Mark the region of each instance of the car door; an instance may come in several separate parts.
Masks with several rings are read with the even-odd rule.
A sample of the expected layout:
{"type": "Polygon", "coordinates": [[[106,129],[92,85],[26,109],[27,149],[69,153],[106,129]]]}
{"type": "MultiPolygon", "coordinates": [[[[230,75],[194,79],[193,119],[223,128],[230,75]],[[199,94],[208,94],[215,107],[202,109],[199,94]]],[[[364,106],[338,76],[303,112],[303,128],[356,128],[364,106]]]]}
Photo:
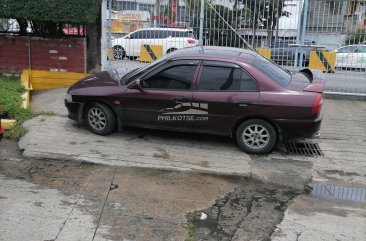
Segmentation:
{"type": "Polygon", "coordinates": [[[192,123],[193,131],[200,132],[224,135],[230,135],[234,124],[241,119],[254,116],[259,102],[259,93],[257,83],[244,69],[235,64],[225,62],[213,61],[204,61],[201,66],[200,75],[197,80],[192,100],[192,105],[198,106],[201,111],[206,111],[206,114],[202,114],[196,117],[192,123]]]}
{"type": "Polygon", "coordinates": [[[129,125],[144,126],[165,129],[169,129],[191,131],[191,124],[188,115],[185,111],[189,110],[190,103],[192,98],[192,84],[195,77],[198,65],[198,61],[184,60],[178,60],[169,62],[147,74],[140,79],[141,90],[133,89],[128,89],[124,95],[123,102],[125,118],[129,125]]]}
{"type": "Polygon", "coordinates": [[[344,46],[346,47],[342,47],[336,50],[336,67],[339,68],[343,68],[352,67],[352,60],[350,54],[355,50],[355,46],[344,46]]]}
{"type": "Polygon", "coordinates": [[[348,55],[349,63],[349,67],[356,68],[366,68],[366,46],[359,45],[361,46],[357,46],[357,47],[353,52],[348,55]]]}

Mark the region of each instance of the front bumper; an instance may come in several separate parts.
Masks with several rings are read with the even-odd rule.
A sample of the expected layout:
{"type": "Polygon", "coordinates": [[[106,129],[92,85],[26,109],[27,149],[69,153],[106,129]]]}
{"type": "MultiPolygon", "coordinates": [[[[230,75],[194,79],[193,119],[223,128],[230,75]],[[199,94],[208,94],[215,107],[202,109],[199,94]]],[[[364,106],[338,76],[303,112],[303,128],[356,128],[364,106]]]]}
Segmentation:
{"type": "Polygon", "coordinates": [[[82,119],[80,115],[81,111],[81,107],[82,107],[81,103],[69,101],[65,99],[65,105],[68,110],[68,118],[73,119],[71,120],[81,121],[81,119],[82,119]]]}

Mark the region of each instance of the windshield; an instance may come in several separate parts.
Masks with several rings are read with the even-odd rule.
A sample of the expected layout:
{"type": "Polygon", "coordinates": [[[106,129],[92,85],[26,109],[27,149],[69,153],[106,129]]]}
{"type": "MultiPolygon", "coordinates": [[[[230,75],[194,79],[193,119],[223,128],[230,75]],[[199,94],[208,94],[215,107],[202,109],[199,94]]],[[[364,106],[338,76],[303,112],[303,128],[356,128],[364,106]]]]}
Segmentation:
{"type": "Polygon", "coordinates": [[[265,58],[258,54],[257,56],[252,63],[253,66],[262,72],[281,86],[284,87],[288,86],[291,80],[291,73],[288,71],[283,69],[277,65],[265,58]]]}
{"type": "Polygon", "coordinates": [[[134,80],[138,78],[140,76],[144,74],[150,69],[164,61],[166,58],[166,56],[163,57],[151,63],[139,68],[135,69],[132,70],[123,76],[120,80],[121,85],[126,85],[130,83],[134,80]]]}

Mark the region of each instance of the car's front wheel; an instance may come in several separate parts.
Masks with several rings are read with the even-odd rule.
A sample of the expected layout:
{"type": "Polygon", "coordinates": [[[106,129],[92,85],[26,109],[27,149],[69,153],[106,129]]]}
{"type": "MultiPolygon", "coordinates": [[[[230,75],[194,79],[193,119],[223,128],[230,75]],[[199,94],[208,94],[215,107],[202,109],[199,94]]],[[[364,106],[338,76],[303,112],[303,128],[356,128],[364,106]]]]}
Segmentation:
{"type": "Polygon", "coordinates": [[[264,154],[270,152],[274,147],[276,143],[277,134],[273,126],[267,122],[263,120],[259,119],[249,119],[251,120],[244,121],[238,128],[236,132],[236,136],[237,142],[240,148],[244,151],[248,153],[259,154],[264,154]]]}
{"type": "Polygon", "coordinates": [[[113,112],[109,107],[104,104],[103,104],[95,102],[88,104],[88,105],[85,110],[85,118],[88,128],[93,132],[100,135],[107,135],[111,133],[116,127],[116,118],[113,112]]]}

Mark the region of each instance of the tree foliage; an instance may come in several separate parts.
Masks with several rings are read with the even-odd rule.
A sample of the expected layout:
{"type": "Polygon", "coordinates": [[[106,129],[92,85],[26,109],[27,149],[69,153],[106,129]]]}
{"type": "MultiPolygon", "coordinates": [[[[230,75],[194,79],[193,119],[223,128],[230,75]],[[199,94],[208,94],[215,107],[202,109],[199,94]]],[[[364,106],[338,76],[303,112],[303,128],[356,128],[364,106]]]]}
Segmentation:
{"type": "MultiPolygon", "coordinates": [[[[233,6],[232,8],[217,4],[215,4],[215,1],[205,1],[205,14],[204,27],[206,35],[206,40],[210,39],[210,44],[225,45],[229,46],[242,47],[244,43],[238,35],[235,30],[243,27],[256,30],[260,28],[268,30],[268,42],[272,41],[274,31],[276,28],[279,17],[284,16],[288,17],[290,13],[284,10],[284,2],[287,1],[289,5],[292,0],[231,0],[233,6]],[[224,18],[227,22],[223,21],[224,18]]],[[[192,13],[191,26],[196,29],[198,28],[199,24],[200,1],[190,0],[185,0],[186,6],[192,13]]],[[[254,30],[252,37],[254,39],[256,34],[254,30]]]]}
{"type": "Polygon", "coordinates": [[[5,18],[10,18],[26,20],[50,22],[56,22],[75,23],[82,24],[95,22],[101,5],[101,0],[0,0],[0,17],[5,18]]]}
{"type": "Polygon", "coordinates": [[[344,44],[347,45],[359,44],[363,42],[366,42],[366,30],[365,30],[360,29],[356,31],[349,34],[346,39],[345,38],[344,44]]]}

